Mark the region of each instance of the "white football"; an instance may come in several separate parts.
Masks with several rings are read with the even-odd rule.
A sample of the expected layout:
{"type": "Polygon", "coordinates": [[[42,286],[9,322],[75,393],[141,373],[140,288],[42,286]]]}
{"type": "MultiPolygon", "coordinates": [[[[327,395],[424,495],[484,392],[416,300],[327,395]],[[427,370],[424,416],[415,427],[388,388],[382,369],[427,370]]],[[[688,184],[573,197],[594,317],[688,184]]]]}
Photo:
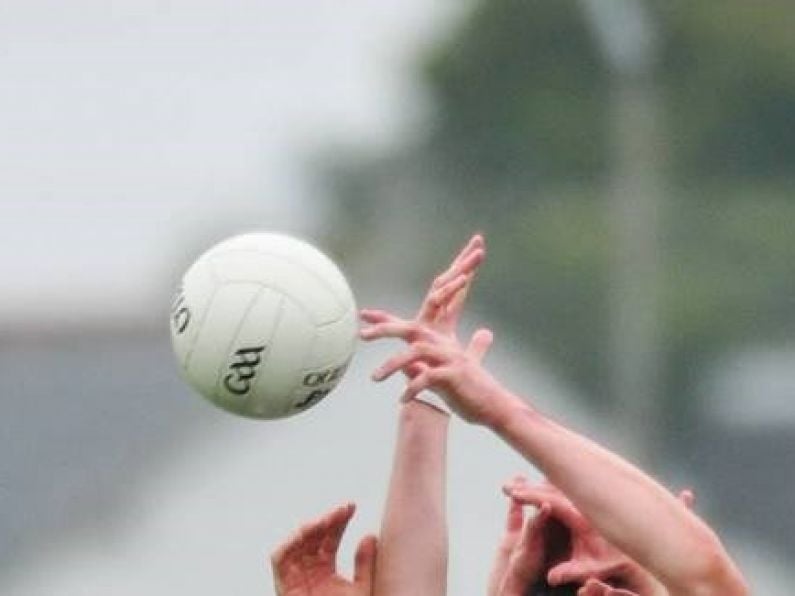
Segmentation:
{"type": "Polygon", "coordinates": [[[303,411],[319,402],[338,384],[353,355],[357,340],[357,310],[352,292],[343,274],[331,259],[310,244],[287,235],[275,233],[251,233],[233,237],[218,244],[200,256],[184,275],[173,305],[170,327],[173,347],[184,377],[198,392],[223,409],[246,417],[268,419],[290,416],[303,411]]]}

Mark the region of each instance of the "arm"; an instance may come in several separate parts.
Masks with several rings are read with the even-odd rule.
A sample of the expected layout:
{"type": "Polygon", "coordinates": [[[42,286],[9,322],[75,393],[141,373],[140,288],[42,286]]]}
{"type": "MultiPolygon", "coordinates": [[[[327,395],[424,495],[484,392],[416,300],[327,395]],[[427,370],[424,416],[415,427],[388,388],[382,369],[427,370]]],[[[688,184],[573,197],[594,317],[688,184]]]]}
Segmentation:
{"type": "Polygon", "coordinates": [[[375,586],[375,595],[433,596],[446,594],[447,550],[447,533],[445,515],[445,492],[446,448],[449,415],[416,400],[402,405],[398,427],[398,434],[388,494],[380,532],[381,542],[378,559],[378,573],[375,586]]]}
{"type": "MultiPolygon", "coordinates": [[[[445,513],[446,458],[449,413],[417,400],[412,400],[401,405],[395,451],[389,488],[381,528],[375,594],[379,596],[440,596],[446,593],[447,569],[447,533],[445,513]]],[[[449,268],[435,279],[415,319],[446,336],[454,337],[464,298],[473,276],[484,255],[483,239],[475,235],[453,261],[449,268]]],[[[421,374],[423,366],[405,371],[410,378],[421,374]]]]}
{"type": "Polygon", "coordinates": [[[499,414],[495,414],[492,429],[546,474],[550,481],[564,493],[606,539],[650,571],[675,595],[739,595],[747,592],[742,578],[713,531],[670,493],[642,471],[594,442],[545,417],[508,392],[504,392],[495,401],[501,405],[499,414]]]}
{"type": "Polygon", "coordinates": [[[390,316],[361,331],[362,339],[369,340],[384,337],[399,337],[409,342],[409,350],[390,359],[372,375],[375,380],[381,380],[406,367],[424,363],[427,368],[409,383],[404,397],[410,399],[416,392],[429,388],[436,390],[466,420],[487,426],[536,466],[563,491],[603,536],[651,572],[675,595],[745,595],[747,590],[741,576],[715,535],[706,525],[651,478],[624,460],[590,440],[550,420],[500,384],[480,364],[482,353],[492,340],[488,330],[477,331],[466,347],[425,327],[390,316]]]}

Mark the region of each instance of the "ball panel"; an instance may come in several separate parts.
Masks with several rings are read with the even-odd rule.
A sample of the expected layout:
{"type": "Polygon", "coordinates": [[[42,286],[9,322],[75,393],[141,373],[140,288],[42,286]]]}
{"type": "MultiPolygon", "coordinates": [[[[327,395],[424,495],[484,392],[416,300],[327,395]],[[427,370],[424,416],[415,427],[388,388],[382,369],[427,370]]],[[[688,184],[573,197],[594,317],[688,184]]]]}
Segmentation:
{"type": "Polygon", "coordinates": [[[313,344],[308,352],[304,367],[301,372],[301,383],[291,397],[293,406],[290,415],[302,412],[325,398],[337,385],[345,373],[354,353],[357,341],[356,310],[351,308],[340,320],[317,329],[313,344]]]}
{"type": "Polygon", "coordinates": [[[193,386],[212,401],[216,395],[216,386],[219,376],[227,366],[234,341],[239,331],[244,315],[252,305],[262,289],[258,284],[241,284],[226,284],[218,287],[205,315],[203,323],[198,333],[191,353],[185,364],[186,376],[193,386]]]}
{"type": "Polygon", "coordinates": [[[170,327],[173,347],[181,368],[184,368],[192,350],[209,304],[213,298],[217,287],[216,280],[210,268],[199,260],[187,271],[183,278],[172,305],[171,322],[170,327]]]}
{"type": "Polygon", "coordinates": [[[224,282],[257,282],[283,293],[294,301],[302,303],[313,318],[315,325],[322,325],[338,319],[347,309],[348,304],[331,290],[326,279],[307,269],[300,264],[279,256],[257,252],[227,251],[213,254],[210,259],[215,275],[224,282]]]}
{"type": "Polygon", "coordinates": [[[255,252],[280,258],[313,273],[327,284],[340,301],[345,304],[353,302],[351,290],[344,275],[335,262],[321,251],[311,244],[300,239],[280,233],[257,232],[238,235],[221,242],[205,253],[209,256],[232,252],[255,252]]]}
{"type": "Polygon", "coordinates": [[[354,351],[358,340],[356,310],[350,308],[340,319],[324,326],[318,327],[314,343],[307,357],[305,367],[309,369],[317,369],[340,364],[340,363],[349,359],[354,351]]]}
{"type": "Polygon", "coordinates": [[[314,342],[316,328],[307,313],[299,306],[286,297],[282,304],[281,315],[270,341],[270,348],[250,395],[246,409],[247,415],[263,418],[277,418],[290,415],[292,411],[291,395],[300,382],[306,356],[314,342]]]}
{"type": "Polygon", "coordinates": [[[214,394],[215,401],[225,409],[243,415],[250,416],[251,400],[257,380],[263,375],[263,369],[274,351],[272,338],[283,316],[285,297],[274,290],[261,288],[246,313],[241,319],[237,334],[233,340],[226,360],[226,364],[217,379],[214,394]]]}
{"type": "Polygon", "coordinates": [[[304,369],[301,374],[301,382],[290,398],[292,405],[290,412],[286,415],[293,415],[304,411],[315,405],[325,398],[337,385],[345,373],[350,362],[350,358],[343,361],[320,368],[304,369]]]}

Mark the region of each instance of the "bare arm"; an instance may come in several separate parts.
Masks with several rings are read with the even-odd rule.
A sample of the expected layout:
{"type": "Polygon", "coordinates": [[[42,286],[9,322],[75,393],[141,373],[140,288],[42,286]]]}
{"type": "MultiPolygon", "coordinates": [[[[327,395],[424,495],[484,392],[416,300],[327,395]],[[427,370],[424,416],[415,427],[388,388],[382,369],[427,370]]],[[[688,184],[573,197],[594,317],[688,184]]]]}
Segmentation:
{"type": "Polygon", "coordinates": [[[440,596],[446,593],[447,559],[447,534],[445,510],[446,452],[449,416],[424,403],[413,401],[402,406],[398,426],[398,433],[390,483],[380,534],[381,547],[378,554],[375,594],[379,596],[440,596]]]}
{"type": "Polygon", "coordinates": [[[361,335],[367,340],[385,337],[401,337],[410,344],[409,350],[390,359],[372,375],[379,381],[406,367],[422,363],[428,367],[408,385],[406,399],[422,389],[431,388],[439,392],[464,419],[487,426],[536,466],[565,493],[601,534],[656,576],[673,595],[743,595],[748,593],[741,576],[713,531],[654,480],[621,458],[586,438],[554,422],[529,406],[524,400],[508,391],[480,365],[480,355],[492,338],[487,330],[478,331],[466,347],[423,326],[391,316],[386,318],[362,330],[361,335]]]}
{"type": "MultiPolygon", "coordinates": [[[[448,547],[445,509],[446,463],[446,447],[450,414],[414,399],[401,406],[395,451],[389,488],[382,523],[374,595],[379,596],[443,596],[446,592],[448,547]]],[[[446,271],[435,279],[419,310],[416,320],[446,337],[454,337],[462,305],[473,276],[484,255],[483,239],[476,235],[468,242],[446,271]]],[[[422,365],[405,369],[408,378],[416,377],[425,369],[422,365]]],[[[372,313],[373,318],[378,319],[378,313],[372,313]]]]}
{"type": "MultiPolygon", "coordinates": [[[[505,392],[494,401],[501,404],[500,414],[494,417],[492,427],[494,431],[546,474],[550,481],[560,489],[607,539],[657,576],[672,594],[692,595],[709,594],[733,595],[746,593],[744,582],[714,532],[666,489],[633,465],[587,438],[572,431],[542,415],[511,394],[505,392]]],[[[513,496],[521,497],[521,488],[513,496]]]]}

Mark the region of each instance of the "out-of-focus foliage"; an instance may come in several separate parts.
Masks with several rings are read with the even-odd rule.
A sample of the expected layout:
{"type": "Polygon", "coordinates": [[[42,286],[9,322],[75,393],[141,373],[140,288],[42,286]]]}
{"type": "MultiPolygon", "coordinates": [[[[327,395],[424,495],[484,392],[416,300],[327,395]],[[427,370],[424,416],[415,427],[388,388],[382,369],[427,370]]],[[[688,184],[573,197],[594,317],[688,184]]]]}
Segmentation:
{"type": "MultiPolygon", "coordinates": [[[[609,267],[613,241],[606,201],[611,163],[609,119],[612,82],[579,3],[517,0],[485,0],[422,61],[422,73],[434,105],[434,115],[422,137],[404,152],[351,165],[336,174],[337,188],[357,238],[395,201],[416,214],[419,229],[430,239],[427,254],[446,253],[475,228],[487,232],[491,255],[476,298],[570,375],[592,396],[606,399],[609,267]]],[[[795,39],[789,25],[795,21],[795,4],[781,0],[761,4],[732,0],[719,5],[678,1],[651,5],[662,43],[652,79],[661,96],[667,138],[663,168],[667,191],[661,222],[661,325],[665,355],[663,389],[673,413],[693,403],[699,367],[722,351],[742,342],[792,339],[795,328],[795,154],[795,39]]],[[[440,259],[417,264],[418,277],[425,277],[440,259]]]]}

